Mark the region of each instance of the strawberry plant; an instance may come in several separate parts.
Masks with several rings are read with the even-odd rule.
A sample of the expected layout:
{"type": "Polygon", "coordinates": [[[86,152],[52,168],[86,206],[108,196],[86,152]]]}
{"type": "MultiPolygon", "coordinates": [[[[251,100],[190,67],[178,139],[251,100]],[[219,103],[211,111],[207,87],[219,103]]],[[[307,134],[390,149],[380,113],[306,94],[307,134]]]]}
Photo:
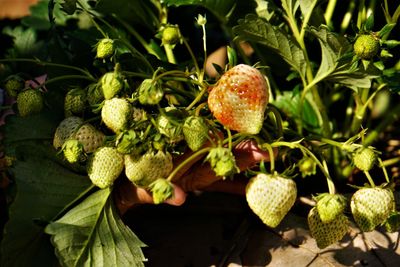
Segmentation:
{"type": "Polygon", "coordinates": [[[250,209],[266,227],[276,228],[295,207],[306,211],[310,233],[319,248],[323,249],[341,241],[348,232],[350,221],[366,232],[383,227],[390,232],[398,231],[400,226],[395,194],[398,190],[399,148],[393,145],[400,135],[398,127],[400,110],[399,5],[389,1],[359,1],[358,7],[353,0],[341,7],[335,1],[297,0],[264,1],[202,0],[125,1],[121,0],[41,0],[19,24],[3,27],[2,36],[9,42],[2,52],[0,71],[2,94],[2,148],[8,163],[1,178],[12,182],[7,188],[8,216],[1,239],[1,266],[145,266],[146,257],[142,250],[145,245],[121,217],[130,206],[120,199],[119,194],[133,195],[141,189],[155,206],[203,189],[217,181],[225,185],[244,178],[246,182],[240,190],[250,209]],[[250,148],[258,153],[244,155],[239,152],[250,148]],[[298,200],[310,198],[306,204],[298,200]]]}

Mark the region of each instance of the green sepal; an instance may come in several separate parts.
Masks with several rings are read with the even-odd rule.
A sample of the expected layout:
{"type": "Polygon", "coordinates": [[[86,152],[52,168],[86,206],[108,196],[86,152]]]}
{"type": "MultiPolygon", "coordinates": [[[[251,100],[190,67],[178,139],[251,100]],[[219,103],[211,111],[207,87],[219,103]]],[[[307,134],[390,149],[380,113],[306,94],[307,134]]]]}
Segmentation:
{"type": "Polygon", "coordinates": [[[152,193],[153,197],[154,204],[159,204],[172,197],[173,197],[174,192],[174,188],[171,182],[163,178],[160,178],[149,185],[150,189],[152,193]]]}
{"type": "Polygon", "coordinates": [[[217,176],[228,177],[240,172],[240,170],[236,164],[236,162],[235,157],[230,149],[223,147],[214,147],[216,148],[212,148],[205,159],[205,161],[211,162],[210,163],[211,167],[217,176]]]}

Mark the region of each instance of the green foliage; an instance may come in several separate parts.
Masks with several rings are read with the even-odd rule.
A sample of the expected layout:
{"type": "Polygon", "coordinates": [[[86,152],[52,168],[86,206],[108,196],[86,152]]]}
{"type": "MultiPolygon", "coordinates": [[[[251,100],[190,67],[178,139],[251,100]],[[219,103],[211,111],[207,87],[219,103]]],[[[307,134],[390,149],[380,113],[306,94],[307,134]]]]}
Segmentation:
{"type": "Polygon", "coordinates": [[[305,77],[306,67],[306,63],[304,53],[298,43],[293,38],[283,31],[265,20],[255,15],[251,14],[246,16],[246,18],[238,21],[238,25],[233,28],[233,32],[236,34],[238,39],[257,43],[266,46],[281,56],[283,60],[296,70],[301,76],[305,77]]]}
{"type": "Polygon", "coordinates": [[[146,246],[137,237],[122,221],[119,217],[112,202],[111,189],[103,189],[92,194],[58,220],[50,223],[45,229],[46,233],[52,235],[51,239],[56,249],[56,253],[63,266],[94,266],[98,265],[109,266],[144,266],[143,262],[145,259],[140,247],[146,246]]]}
{"type": "Polygon", "coordinates": [[[10,219],[6,225],[3,239],[1,243],[1,266],[56,266],[56,260],[53,254],[53,250],[48,237],[44,233],[44,228],[46,224],[54,218],[71,202],[90,186],[90,182],[86,176],[75,173],[65,168],[57,162],[54,150],[50,149],[47,145],[42,145],[30,142],[29,144],[19,145],[16,150],[17,161],[14,164],[11,170],[14,176],[17,187],[17,193],[10,209],[10,219]]]}
{"type": "Polygon", "coordinates": [[[207,8],[214,15],[219,19],[219,21],[225,24],[230,23],[236,24],[237,17],[241,17],[245,14],[249,13],[253,13],[256,6],[255,0],[244,1],[226,0],[166,0],[162,1],[169,6],[183,6],[188,5],[201,6],[207,8]]]}
{"type": "MultiPolygon", "coordinates": [[[[37,4],[30,7],[30,11],[31,15],[24,17],[21,22],[23,25],[29,27],[30,29],[41,30],[49,30],[51,26],[51,22],[49,20],[49,4],[50,0],[40,0],[37,4]]],[[[52,13],[51,13],[54,18],[56,25],[65,25],[68,18],[61,10],[59,5],[57,4],[54,8],[52,13]]]]}
{"type": "Polygon", "coordinates": [[[288,116],[296,121],[298,125],[303,125],[308,131],[318,133],[320,134],[321,132],[320,118],[318,117],[317,112],[309,102],[308,100],[305,100],[302,106],[299,105],[300,99],[300,94],[294,94],[290,92],[284,92],[284,94],[277,97],[273,104],[277,106],[281,110],[288,116]]]}
{"type": "Polygon", "coordinates": [[[30,28],[25,29],[20,26],[18,26],[13,29],[9,27],[4,28],[3,33],[12,37],[14,41],[14,44],[12,48],[8,50],[8,57],[22,57],[29,56],[37,54],[37,53],[43,44],[43,40],[37,40],[37,33],[34,29],[30,28]]]}

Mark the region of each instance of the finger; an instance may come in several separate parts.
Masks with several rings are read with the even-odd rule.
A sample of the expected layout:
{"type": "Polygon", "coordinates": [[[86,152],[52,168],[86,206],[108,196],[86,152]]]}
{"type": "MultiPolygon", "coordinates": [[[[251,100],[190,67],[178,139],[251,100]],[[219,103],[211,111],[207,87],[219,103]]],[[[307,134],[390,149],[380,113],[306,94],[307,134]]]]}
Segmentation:
{"type": "MultiPolygon", "coordinates": [[[[270,161],[270,157],[269,152],[261,149],[258,145],[256,141],[252,139],[243,141],[236,146],[233,150],[236,159],[236,163],[240,170],[242,171],[255,166],[257,164],[262,161],[270,161]]],[[[274,149],[274,156],[276,156],[278,151],[277,149],[274,149]]]]}
{"type": "MultiPolygon", "coordinates": [[[[128,180],[127,180],[118,184],[115,190],[115,195],[114,193],[116,207],[120,212],[121,216],[127,211],[137,205],[142,204],[154,204],[153,198],[150,192],[143,188],[139,188],[134,185],[128,180]]],[[[186,198],[186,193],[179,186],[173,185],[174,188],[173,197],[165,201],[166,204],[177,206],[181,205],[185,202],[186,198]]]]}
{"type": "Polygon", "coordinates": [[[214,171],[210,167],[209,163],[198,162],[193,165],[189,172],[188,172],[177,181],[177,183],[183,190],[187,191],[191,191],[200,190],[209,185],[222,178],[216,176],[214,171]]]}
{"type": "Polygon", "coordinates": [[[212,192],[221,192],[228,193],[232,194],[245,195],[245,190],[248,179],[245,177],[235,177],[234,180],[219,180],[206,187],[202,190],[212,192]]]}

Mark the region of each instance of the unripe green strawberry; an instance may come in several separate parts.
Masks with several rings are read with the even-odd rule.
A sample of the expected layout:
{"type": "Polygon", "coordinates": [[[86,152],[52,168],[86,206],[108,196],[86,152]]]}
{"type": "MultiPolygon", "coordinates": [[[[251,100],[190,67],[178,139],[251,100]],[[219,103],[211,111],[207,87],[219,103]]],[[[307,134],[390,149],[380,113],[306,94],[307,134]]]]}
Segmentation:
{"type": "Polygon", "coordinates": [[[353,162],[356,167],[362,171],[369,171],[374,165],[377,159],[377,157],[376,152],[371,148],[367,147],[363,147],[358,149],[353,153],[353,162]]]}
{"type": "Polygon", "coordinates": [[[63,143],[62,149],[64,156],[67,160],[70,163],[74,163],[79,162],[83,155],[83,147],[81,143],[78,140],[74,139],[70,139],[63,143]]]}
{"type": "Polygon", "coordinates": [[[217,176],[228,177],[240,172],[240,171],[236,163],[235,157],[230,149],[225,147],[215,147],[210,150],[205,160],[209,162],[213,171],[214,171],[217,176]]]}
{"type": "Polygon", "coordinates": [[[89,162],[88,169],[88,174],[93,184],[101,188],[105,188],[113,185],[114,181],[116,180],[123,170],[124,166],[124,162],[123,155],[117,152],[116,148],[110,147],[101,147],[95,151],[92,157],[89,162]]]}
{"type": "Polygon", "coordinates": [[[126,99],[122,98],[113,98],[105,101],[101,111],[101,117],[106,126],[110,129],[115,133],[119,133],[126,129],[129,125],[129,121],[131,118],[131,111],[132,111],[130,103],[126,99]]]}
{"type": "Polygon", "coordinates": [[[73,136],[74,138],[75,139],[81,143],[83,147],[83,150],[87,153],[92,153],[98,148],[102,146],[104,142],[106,137],[105,136],[102,132],[98,130],[92,125],[88,123],[86,123],[79,127],[79,128],[73,136]]]}
{"type": "Polygon", "coordinates": [[[371,34],[362,34],[357,37],[357,38],[353,46],[355,54],[362,59],[372,59],[378,53],[380,48],[379,39],[375,36],[371,34]]]}
{"type": "Polygon", "coordinates": [[[171,155],[167,151],[166,153],[160,150],[156,153],[149,151],[142,155],[134,155],[136,154],[125,155],[125,173],[129,180],[136,185],[143,187],[147,187],[158,178],[165,178],[169,175],[173,168],[173,164],[171,155]]]}
{"type": "Polygon", "coordinates": [[[320,219],[323,223],[329,223],[335,220],[337,216],[340,216],[344,211],[347,205],[346,199],[344,196],[337,194],[332,194],[327,193],[316,196],[317,202],[316,208],[317,208],[320,219]]]}
{"type": "Polygon", "coordinates": [[[83,122],[82,118],[73,116],[66,118],[60,122],[60,123],[56,129],[53,140],[53,145],[55,149],[61,148],[65,141],[71,138],[81,126],[83,122]]]}
{"type": "Polygon", "coordinates": [[[166,44],[173,45],[177,44],[180,40],[181,36],[178,26],[170,25],[168,25],[162,32],[162,44],[166,44]]]}
{"type": "Polygon", "coordinates": [[[315,175],[316,173],[316,163],[312,158],[308,157],[305,157],[301,159],[298,164],[299,171],[301,172],[303,178],[307,176],[315,175]]]}
{"type": "Polygon", "coordinates": [[[265,78],[258,69],[244,64],[240,64],[232,68],[223,74],[216,84],[211,90],[208,97],[208,105],[210,110],[216,119],[223,125],[228,128],[242,133],[253,134],[258,134],[262,127],[264,120],[264,113],[268,103],[269,93],[268,84],[265,78]]]}
{"type": "Polygon", "coordinates": [[[102,92],[105,99],[110,99],[117,95],[124,87],[124,79],[122,75],[117,71],[113,71],[115,72],[109,72],[104,74],[100,80],[102,92]]]}
{"type": "Polygon", "coordinates": [[[25,117],[34,114],[39,113],[43,108],[44,104],[43,97],[40,91],[35,89],[29,89],[18,93],[17,100],[17,105],[19,113],[20,116],[25,117]]]}
{"type": "Polygon", "coordinates": [[[139,87],[138,92],[139,98],[138,98],[140,103],[144,105],[155,105],[159,103],[162,100],[164,93],[163,89],[160,83],[157,81],[154,82],[152,79],[146,79],[145,78],[139,87]]]}
{"type": "Polygon", "coordinates": [[[168,107],[163,110],[163,113],[160,113],[158,117],[156,122],[158,131],[165,136],[168,137],[171,143],[175,143],[180,141],[184,139],[183,133],[182,130],[182,125],[180,116],[182,115],[176,108],[170,107],[168,107]]]}
{"type": "Polygon", "coordinates": [[[393,193],[389,189],[385,189],[377,187],[372,188],[363,188],[356,191],[352,196],[350,205],[354,220],[362,231],[367,232],[373,231],[376,227],[385,222],[388,217],[393,209],[394,200],[393,193]]]}
{"type": "Polygon", "coordinates": [[[187,144],[192,151],[196,151],[202,147],[207,140],[209,129],[203,117],[197,116],[191,116],[187,118],[186,118],[183,125],[183,133],[187,144]]]}
{"type": "Polygon", "coordinates": [[[96,48],[96,57],[102,59],[108,58],[112,56],[114,53],[115,48],[114,46],[114,42],[112,39],[108,38],[103,38],[97,43],[96,48]]]}
{"type": "Polygon", "coordinates": [[[279,225],[282,220],[295,203],[297,195],[297,187],[295,182],[291,179],[286,178],[279,175],[274,175],[261,173],[250,179],[246,187],[246,199],[249,206],[254,213],[268,226],[273,228],[279,225]]]}
{"type": "Polygon", "coordinates": [[[131,154],[134,150],[136,146],[136,144],[140,142],[141,141],[134,130],[127,130],[129,131],[124,131],[123,133],[119,135],[117,142],[117,150],[119,153],[126,154],[131,154]]]}
{"type": "Polygon", "coordinates": [[[25,82],[22,78],[17,75],[10,75],[12,76],[8,77],[4,85],[4,87],[8,95],[12,97],[16,97],[20,91],[24,88],[25,84],[25,82]]]}
{"type": "Polygon", "coordinates": [[[84,111],[86,107],[86,93],[83,89],[79,88],[75,88],[69,91],[68,91],[66,95],[65,94],[64,105],[64,112],[66,117],[76,115],[82,114],[84,111]]]}
{"type": "Polygon", "coordinates": [[[88,86],[87,95],[87,100],[90,106],[95,106],[101,103],[104,99],[104,97],[101,88],[101,84],[95,83],[88,86]]]}
{"type": "Polygon", "coordinates": [[[159,178],[149,185],[152,195],[154,204],[159,204],[172,197],[174,192],[174,188],[171,182],[163,178],[159,178]]]}
{"type": "Polygon", "coordinates": [[[349,227],[349,223],[347,217],[342,213],[337,216],[333,221],[326,223],[322,221],[319,212],[318,214],[318,209],[315,207],[310,210],[308,217],[308,224],[312,237],[316,240],[318,248],[323,249],[341,240],[348,231],[349,227]]]}

